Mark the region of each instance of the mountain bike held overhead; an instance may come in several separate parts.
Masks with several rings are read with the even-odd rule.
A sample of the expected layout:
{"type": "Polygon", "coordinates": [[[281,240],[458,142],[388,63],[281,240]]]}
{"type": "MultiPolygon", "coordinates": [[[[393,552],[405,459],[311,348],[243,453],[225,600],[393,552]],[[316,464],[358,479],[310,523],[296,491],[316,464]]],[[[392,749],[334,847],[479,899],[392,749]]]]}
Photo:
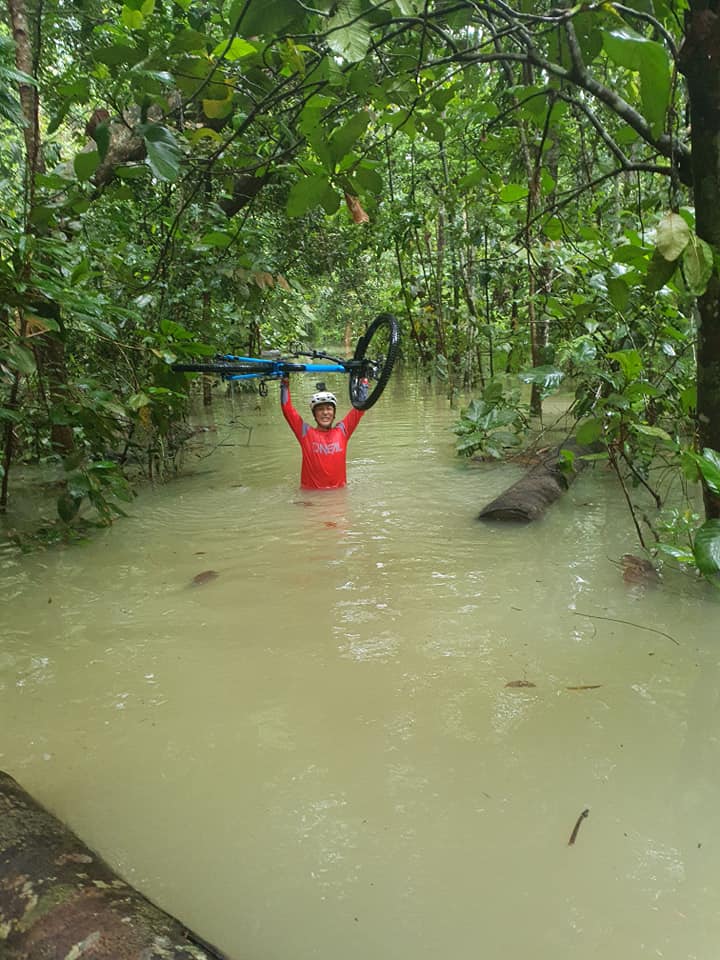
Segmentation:
{"type": "Polygon", "coordinates": [[[352,359],[344,360],[322,352],[298,353],[286,358],[278,356],[256,358],[224,355],[209,363],[173,364],[175,372],[201,372],[218,374],[228,380],[260,379],[262,392],[266,392],[266,380],[279,379],[281,383],[281,406],[283,414],[300,444],[302,452],[301,485],[304,489],[335,489],[346,485],[346,455],[348,442],[364,413],[376,403],[388,382],[399,351],[399,330],[397,321],[392,314],[381,314],[374,319],[358,342],[352,359]],[[352,410],[335,426],[337,397],[320,382],[309,402],[315,424],[306,423],[291,402],[289,384],[289,373],[325,373],[340,372],[349,374],[349,396],[352,410]],[[302,357],[329,362],[296,362],[302,357]]]}

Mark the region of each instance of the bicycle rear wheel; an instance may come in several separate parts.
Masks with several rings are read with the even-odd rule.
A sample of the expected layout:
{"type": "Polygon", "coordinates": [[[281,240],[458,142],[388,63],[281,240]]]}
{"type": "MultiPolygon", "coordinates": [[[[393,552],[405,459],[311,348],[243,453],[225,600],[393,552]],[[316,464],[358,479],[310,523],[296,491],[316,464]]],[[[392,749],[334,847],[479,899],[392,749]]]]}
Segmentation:
{"type": "Polygon", "coordinates": [[[388,382],[399,351],[399,324],[392,314],[380,314],[373,320],[363,337],[358,342],[353,359],[361,363],[350,372],[349,385],[350,402],[357,410],[368,410],[377,402],[388,382]]]}

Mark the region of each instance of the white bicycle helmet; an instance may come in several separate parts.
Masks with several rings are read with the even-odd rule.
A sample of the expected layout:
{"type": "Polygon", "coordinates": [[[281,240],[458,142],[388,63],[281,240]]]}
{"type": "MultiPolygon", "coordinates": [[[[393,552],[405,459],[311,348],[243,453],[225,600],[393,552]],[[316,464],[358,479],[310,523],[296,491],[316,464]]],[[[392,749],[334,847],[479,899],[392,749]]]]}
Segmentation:
{"type": "Polygon", "coordinates": [[[337,401],[335,395],[328,391],[320,391],[314,394],[313,394],[310,400],[310,405],[311,411],[314,411],[315,407],[322,404],[331,404],[336,410],[337,406],[337,401]]]}

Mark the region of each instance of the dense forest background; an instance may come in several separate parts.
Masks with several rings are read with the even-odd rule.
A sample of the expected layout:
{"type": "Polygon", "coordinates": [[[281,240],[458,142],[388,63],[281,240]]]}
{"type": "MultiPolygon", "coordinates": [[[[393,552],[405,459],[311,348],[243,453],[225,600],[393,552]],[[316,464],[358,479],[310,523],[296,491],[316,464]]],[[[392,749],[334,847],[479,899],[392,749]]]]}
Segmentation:
{"type": "Polygon", "coordinates": [[[633,518],[640,542],[716,578],[720,567],[720,46],[719,3],[642,1],[566,5],[440,0],[125,0],[8,0],[0,44],[0,511],[7,511],[19,463],[57,464],[58,518],[51,534],[65,536],[87,520],[87,504],[107,523],[132,495],[126,473],[131,462],[153,478],[166,474],[185,439],[190,377],[171,372],[173,361],[310,342],[354,341],[374,313],[388,309],[402,320],[404,358],[455,390],[474,393],[458,424],[460,453],[499,457],[512,449],[550,391],[571,388],[577,440],[608,460],[627,493],[641,486],[658,511],[633,518]],[[701,483],[704,517],[691,496],[701,483]],[[516,390],[522,381],[530,386],[529,405],[516,390]]]}

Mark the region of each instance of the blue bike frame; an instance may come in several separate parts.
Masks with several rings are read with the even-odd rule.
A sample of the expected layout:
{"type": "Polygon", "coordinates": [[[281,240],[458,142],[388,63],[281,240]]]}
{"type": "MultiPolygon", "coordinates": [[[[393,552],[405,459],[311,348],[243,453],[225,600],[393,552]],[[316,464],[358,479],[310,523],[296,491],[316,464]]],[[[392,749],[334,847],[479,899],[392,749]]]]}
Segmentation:
{"type": "Polygon", "coordinates": [[[225,375],[224,379],[231,380],[239,380],[265,378],[279,378],[289,372],[326,373],[348,373],[348,367],[335,363],[307,363],[290,364],[286,361],[280,361],[273,359],[227,355],[223,355],[222,359],[227,361],[240,363],[247,362],[263,366],[264,370],[246,374],[231,374],[225,375]]]}

